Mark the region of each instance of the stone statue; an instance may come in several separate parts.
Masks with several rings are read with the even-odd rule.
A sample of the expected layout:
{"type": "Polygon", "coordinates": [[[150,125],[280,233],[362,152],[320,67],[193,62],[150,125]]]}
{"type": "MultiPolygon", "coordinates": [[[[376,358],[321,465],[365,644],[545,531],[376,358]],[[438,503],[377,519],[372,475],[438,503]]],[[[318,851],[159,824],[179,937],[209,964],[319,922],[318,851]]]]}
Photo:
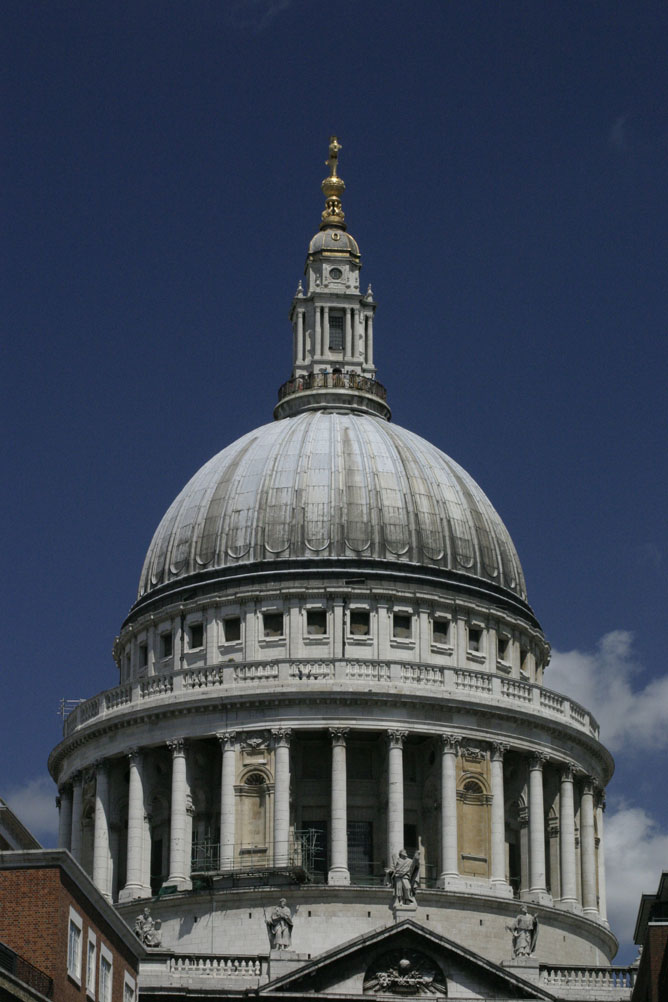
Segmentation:
{"type": "Polygon", "coordinates": [[[526,905],[522,905],[520,914],[516,918],[512,926],[505,927],[512,933],[512,946],[514,958],[531,956],[535,949],[538,931],[538,920],[536,916],[529,914],[526,905]]]}
{"type": "Polygon", "coordinates": [[[271,948],[277,950],[286,950],[290,948],[291,942],[293,923],[292,915],[289,907],[287,906],[286,899],[282,898],[266,920],[270,938],[271,948]]]}
{"type": "Polygon", "coordinates": [[[393,906],[416,904],[415,892],[419,879],[419,855],[417,851],[411,860],[408,856],[405,849],[401,849],[398,855],[393,858],[393,865],[387,872],[387,882],[392,885],[394,897],[393,906]]]}
{"type": "Polygon", "coordinates": [[[161,944],[161,921],[152,919],[149,908],[145,907],[142,913],[137,916],[134,929],[135,933],[143,945],[147,947],[159,947],[161,944]]]}

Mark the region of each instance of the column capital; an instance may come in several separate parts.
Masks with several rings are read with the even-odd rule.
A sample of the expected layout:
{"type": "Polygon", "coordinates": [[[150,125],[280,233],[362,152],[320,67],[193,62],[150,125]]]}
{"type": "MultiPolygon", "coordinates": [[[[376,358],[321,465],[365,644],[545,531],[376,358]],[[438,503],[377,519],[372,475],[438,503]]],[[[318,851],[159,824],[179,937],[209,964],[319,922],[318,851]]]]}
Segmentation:
{"type": "Polygon", "coordinates": [[[388,743],[390,748],[403,748],[403,744],[408,732],[401,730],[388,730],[387,735],[388,743]]]}
{"type": "Polygon", "coordinates": [[[166,745],[171,751],[173,757],[182,756],[185,754],[185,738],[177,738],[166,741],[166,745]]]}
{"type": "Polygon", "coordinates": [[[529,771],[542,771],[545,764],[548,760],[547,754],[538,750],[537,752],[532,752],[529,757],[529,771]]]}
{"type": "Polygon", "coordinates": [[[58,795],[55,797],[55,801],[57,809],[60,810],[62,802],[60,797],[62,796],[58,795]]]}
{"type": "Polygon", "coordinates": [[[592,776],[586,773],[581,776],[582,782],[582,795],[589,795],[594,796],[597,784],[592,776]]]}
{"type": "Polygon", "coordinates": [[[492,742],[490,745],[490,761],[503,761],[504,756],[510,747],[508,743],[500,742],[492,742]]]}
{"type": "Polygon", "coordinates": [[[329,731],[333,746],[345,746],[349,728],[329,728],[329,731]]]}
{"type": "Polygon", "coordinates": [[[83,783],[83,772],[80,770],[78,770],[70,777],[72,785],[75,786],[81,786],[83,783]]]}
{"type": "Polygon", "coordinates": [[[134,747],[127,750],[126,755],[129,760],[130,760],[130,764],[138,764],[141,759],[141,751],[138,747],[134,747]]]}
{"type": "Polygon", "coordinates": [[[561,782],[568,782],[573,783],[575,777],[576,769],[575,764],[571,762],[567,762],[560,765],[560,776],[561,782]]]}
{"type": "Polygon", "coordinates": [[[440,735],[443,754],[452,754],[457,755],[460,749],[461,741],[459,737],[455,735],[444,733],[440,735]]]}
{"type": "Polygon", "coordinates": [[[284,747],[289,747],[293,730],[289,728],[276,728],[271,730],[274,746],[275,748],[284,747]]]}
{"type": "Polygon", "coordinates": [[[62,797],[72,793],[72,783],[71,779],[61,784],[58,788],[58,796],[62,797]]]}
{"type": "Polygon", "coordinates": [[[223,751],[234,748],[236,740],[236,731],[228,731],[226,732],[218,732],[216,736],[220,744],[223,751]]]}
{"type": "Polygon", "coordinates": [[[604,813],[606,809],[606,798],[605,789],[601,786],[597,785],[595,788],[595,792],[596,806],[600,808],[604,813]]]}
{"type": "Polygon", "coordinates": [[[107,759],[98,759],[93,762],[93,767],[96,774],[101,773],[107,772],[109,763],[107,759]]]}

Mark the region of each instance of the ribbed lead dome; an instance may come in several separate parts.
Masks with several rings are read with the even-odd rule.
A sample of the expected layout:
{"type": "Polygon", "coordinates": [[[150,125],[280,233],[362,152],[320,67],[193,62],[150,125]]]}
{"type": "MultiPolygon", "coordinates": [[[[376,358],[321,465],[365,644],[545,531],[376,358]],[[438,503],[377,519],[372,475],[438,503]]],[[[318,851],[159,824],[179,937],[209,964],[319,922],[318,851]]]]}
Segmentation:
{"type": "Polygon", "coordinates": [[[518,556],[505,526],[482,490],[458,464],[418,435],[370,415],[313,410],[262,426],[237,440],[206,463],[177,496],[160,523],[149,548],[140,580],[139,598],[162,585],[203,571],[275,560],[334,558],[353,564],[357,558],[397,561],[447,569],[496,583],[525,599],[525,584],[518,556]]]}

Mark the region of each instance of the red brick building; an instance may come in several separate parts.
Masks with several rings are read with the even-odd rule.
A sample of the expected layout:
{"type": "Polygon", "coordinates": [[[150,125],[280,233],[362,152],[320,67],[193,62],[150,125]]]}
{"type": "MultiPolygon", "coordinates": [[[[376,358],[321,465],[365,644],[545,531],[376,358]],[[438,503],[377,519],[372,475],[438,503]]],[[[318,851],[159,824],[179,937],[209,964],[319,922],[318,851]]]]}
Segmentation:
{"type": "MultiPolygon", "coordinates": [[[[54,1002],[137,1002],[137,965],[146,952],[134,934],[66,850],[32,850],[28,851],[0,852],[0,942],[9,956],[16,955],[52,980],[51,994],[40,990],[39,995],[52,998],[54,1002]]],[[[0,987],[0,998],[22,997],[14,994],[5,985],[0,987]]]]}
{"type": "Polygon", "coordinates": [[[663,871],[656,894],[643,894],[638,914],[634,936],[634,941],[642,950],[631,1002],[666,1002],[668,998],[668,871],[663,871]]]}

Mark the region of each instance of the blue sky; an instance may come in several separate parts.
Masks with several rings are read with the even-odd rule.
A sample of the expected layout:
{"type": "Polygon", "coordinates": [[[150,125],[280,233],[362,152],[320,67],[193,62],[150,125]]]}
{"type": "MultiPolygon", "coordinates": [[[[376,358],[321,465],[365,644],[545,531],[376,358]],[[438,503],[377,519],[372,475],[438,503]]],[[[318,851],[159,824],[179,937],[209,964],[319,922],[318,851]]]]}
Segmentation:
{"type": "Polygon", "coordinates": [[[328,136],[339,134],[346,213],[377,300],[376,360],[397,421],[433,441],[471,471],[501,513],[521,555],[533,607],[557,653],[546,683],[581,697],[600,718],[618,763],[607,812],[612,910],[626,961],[639,892],[657,888],[660,867],[668,865],[667,720],[666,365],[668,214],[668,6],[650,2],[404,2],[364,0],[134,0],[103,4],[72,0],[5,0],[0,24],[3,113],[2,199],[4,615],[1,792],[48,841],[52,792],[44,781],[46,756],[59,737],[58,699],[89,696],[116,683],[110,645],[135,595],[142,558],[163,511],[191,474],[223,445],[270,418],[277,388],[290,374],[289,302],[302,272],[307,241],[318,226],[328,136]]]}

